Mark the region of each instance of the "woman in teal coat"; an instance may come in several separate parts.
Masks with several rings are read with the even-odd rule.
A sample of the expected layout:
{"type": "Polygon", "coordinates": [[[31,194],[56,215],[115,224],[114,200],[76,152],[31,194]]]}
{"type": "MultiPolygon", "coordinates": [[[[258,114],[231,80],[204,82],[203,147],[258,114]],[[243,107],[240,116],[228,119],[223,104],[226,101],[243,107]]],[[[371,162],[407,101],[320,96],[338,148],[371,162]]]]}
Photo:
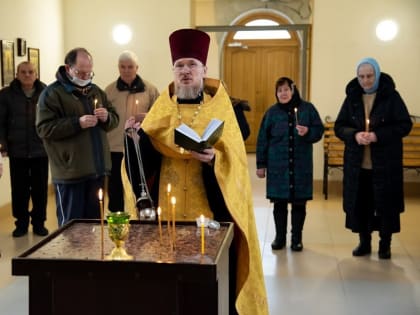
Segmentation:
{"type": "Polygon", "coordinates": [[[265,114],[261,123],[257,141],[257,148],[256,159],[257,169],[256,173],[259,178],[267,177],[266,186],[266,197],[275,204],[273,213],[276,231],[276,237],[271,245],[273,250],[285,248],[286,242],[288,204],[291,204],[291,216],[292,229],[291,248],[294,252],[303,250],[302,239],[302,231],[306,215],[306,201],[313,199],[313,144],[321,139],[324,131],[323,125],[319,115],[313,104],[302,100],[294,83],[290,78],[282,77],[276,81],[275,90],[277,103],[270,107],[265,114]]]}

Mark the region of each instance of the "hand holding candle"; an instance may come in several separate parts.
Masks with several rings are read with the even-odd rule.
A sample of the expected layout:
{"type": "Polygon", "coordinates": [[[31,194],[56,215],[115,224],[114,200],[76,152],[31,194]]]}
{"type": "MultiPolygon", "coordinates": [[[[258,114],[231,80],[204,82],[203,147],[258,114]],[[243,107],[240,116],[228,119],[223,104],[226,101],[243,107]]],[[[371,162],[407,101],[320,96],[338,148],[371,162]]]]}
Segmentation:
{"type": "Polygon", "coordinates": [[[205,253],[205,243],[204,226],[204,222],[205,220],[204,215],[200,215],[201,234],[201,254],[204,255],[205,253]]]}

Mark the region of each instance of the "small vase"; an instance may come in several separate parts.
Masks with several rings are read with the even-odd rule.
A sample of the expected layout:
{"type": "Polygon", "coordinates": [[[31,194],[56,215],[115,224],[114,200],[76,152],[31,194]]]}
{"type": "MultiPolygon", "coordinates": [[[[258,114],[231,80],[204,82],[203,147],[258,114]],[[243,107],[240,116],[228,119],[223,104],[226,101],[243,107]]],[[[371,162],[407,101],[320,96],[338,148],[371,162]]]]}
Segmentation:
{"type": "Polygon", "coordinates": [[[107,215],[108,230],[110,239],[114,242],[115,246],[111,252],[106,258],[108,260],[132,260],[133,256],[129,255],[126,251],[124,247],[125,242],[128,237],[130,224],[129,223],[130,214],[123,212],[113,212],[107,215]]]}

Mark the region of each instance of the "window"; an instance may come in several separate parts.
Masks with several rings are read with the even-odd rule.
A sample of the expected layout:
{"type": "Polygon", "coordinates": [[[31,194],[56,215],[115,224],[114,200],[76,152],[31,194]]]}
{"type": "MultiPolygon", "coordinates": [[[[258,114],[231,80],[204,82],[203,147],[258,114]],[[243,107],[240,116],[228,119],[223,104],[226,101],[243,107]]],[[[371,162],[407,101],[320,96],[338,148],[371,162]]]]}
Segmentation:
{"type": "MultiPolygon", "coordinates": [[[[252,31],[240,31],[236,32],[233,38],[235,40],[241,40],[262,39],[260,40],[267,39],[290,39],[291,37],[290,33],[286,30],[254,30],[252,31]]],[[[272,20],[266,19],[258,19],[249,22],[244,25],[247,26],[277,26],[280,24],[272,20]]]]}

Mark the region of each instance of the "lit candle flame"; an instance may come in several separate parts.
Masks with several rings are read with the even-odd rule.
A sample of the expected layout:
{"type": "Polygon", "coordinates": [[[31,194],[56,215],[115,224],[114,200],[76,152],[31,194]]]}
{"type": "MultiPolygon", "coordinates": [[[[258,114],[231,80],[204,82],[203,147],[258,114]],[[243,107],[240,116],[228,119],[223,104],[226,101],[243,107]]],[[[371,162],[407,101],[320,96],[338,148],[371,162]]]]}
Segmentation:
{"type": "Polygon", "coordinates": [[[170,193],[171,191],[171,185],[172,184],[168,183],[167,188],[167,193],[170,193]]]}
{"type": "Polygon", "coordinates": [[[103,191],[101,187],[98,192],[98,198],[101,202],[103,199],[103,191]]]}
{"type": "Polygon", "coordinates": [[[174,205],[176,204],[176,197],[172,196],[171,199],[171,204],[174,205]]]}
{"type": "Polygon", "coordinates": [[[94,100],[94,109],[98,108],[97,107],[97,103],[98,101],[96,97],[94,100]]]}

